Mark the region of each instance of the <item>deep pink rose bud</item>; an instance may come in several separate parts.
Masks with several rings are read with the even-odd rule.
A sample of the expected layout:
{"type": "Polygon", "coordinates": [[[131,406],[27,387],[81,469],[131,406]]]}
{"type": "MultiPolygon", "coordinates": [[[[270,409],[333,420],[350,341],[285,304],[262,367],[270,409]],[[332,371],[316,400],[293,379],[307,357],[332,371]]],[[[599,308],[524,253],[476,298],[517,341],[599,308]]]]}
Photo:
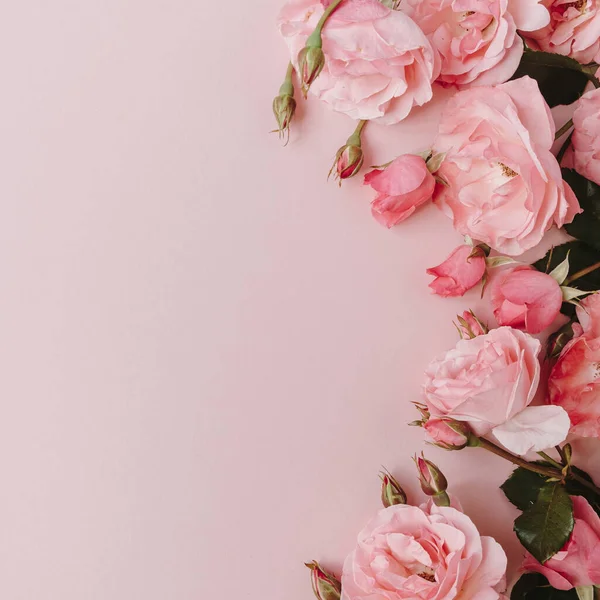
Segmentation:
{"type": "Polygon", "coordinates": [[[436,505],[441,506],[450,506],[450,500],[446,492],[448,485],[446,478],[436,465],[422,456],[415,459],[419,475],[419,479],[422,491],[427,495],[432,497],[436,505]]]}
{"type": "Polygon", "coordinates": [[[467,244],[457,247],[443,263],[435,267],[427,269],[427,273],[435,277],[429,286],[436,294],[443,297],[462,296],[483,279],[486,269],[485,254],[483,250],[478,251],[467,244]]]}
{"type": "Polygon", "coordinates": [[[311,580],[314,594],[318,600],[339,600],[341,595],[341,583],[337,578],[320,567],[319,562],[313,561],[310,563],[304,563],[311,571],[311,580]]]}
{"type": "Polygon", "coordinates": [[[309,45],[310,37],[305,47],[298,53],[298,73],[301,80],[304,97],[306,97],[309,89],[312,84],[320,74],[325,64],[325,56],[320,45],[309,45]]]}
{"type": "Polygon", "coordinates": [[[531,334],[539,333],[551,325],[560,312],[563,300],[562,292],[560,286],[553,277],[526,265],[506,269],[495,277],[490,284],[490,294],[494,315],[500,326],[508,326],[525,331],[531,334]]]}
{"type": "Polygon", "coordinates": [[[363,165],[364,161],[364,156],[362,148],[362,131],[367,121],[360,121],[352,135],[347,139],[346,144],[337,151],[334,162],[329,174],[335,173],[335,177],[340,183],[344,180],[354,176],[359,172],[363,165]]]}
{"type": "Polygon", "coordinates": [[[403,504],[407,504],[407,496],[403,489],[395,478],[390,474],[386,472],[383,472],[379,474],[382,481],[381,499],[383,506],[387,508],[394,505],[403,504]]]}
{"type": "Polygon", "coordinates": [[[401,155],[383,169],[376,169],[365,175],[364,184],[372,187],[377,193],[376,198],[372,201],[371,206],[373,217],[380,223],[389,228],[406,219],[420,206],[431,199],[435,186],[435,179],[429,170],[423,157],[415,155],[401,155]]]}
{"type": "Polygon", "coordinates": [[[472,435],[469,425],[467,423],[457,421],[434,418],[428,420],[424,425],[425,430],[434,441],[434,445],[442,448],[446,450],[459,450],[468,446],[472,435]]]}
{"type": "Polygon", "coordinates": [[[475,315],[472,310],[468,310],[461,315],[457,316],[458,325],[456,326],[462,339],[472,339],[478,336],[487,334],[489,330],[475,315]]]}
{"type": "Polygon", "coordinates": [[[337,156],[335,165],[337,177],[340,181],[355,176],[360,170],[364,161],[364,156],[361,146],[347,145],[341,149],[341,153],[337,156]]]}

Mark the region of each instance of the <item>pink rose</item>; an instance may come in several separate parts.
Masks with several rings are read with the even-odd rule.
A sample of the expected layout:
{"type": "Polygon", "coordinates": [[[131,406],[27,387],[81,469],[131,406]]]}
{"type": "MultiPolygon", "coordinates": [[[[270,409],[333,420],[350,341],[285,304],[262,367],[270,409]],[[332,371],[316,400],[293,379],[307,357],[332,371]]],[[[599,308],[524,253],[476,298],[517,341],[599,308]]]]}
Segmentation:
{"type": "Polygon", "coordinates": [[[569,415],[573,433],[580,436],[600,438],[600,293],[586,297],[577,308],[577,313],[581,326],[576,328],[576,335],[564,348],[557,362],[551,371],[548,384],[548,396],[550,404],[563,407],[569,415]]]}
{"type": "MultiPolygon", "coordinates": [[[[409,114],[413,106],[426,104],[432,97],[432,83],[439,69],[439,59],[421,29],[404,13],[387,8],[377,0],[345,0],[325,23],[322,34],[325,66],[310,88],[311,92],[336,110],[358,120],[376,120],[384,124],[398,123],[409,114]]],[[[289,0],[279,15],[279,28],[289,47],[294,64],[309,35],[313,32],[327,2],[316,0],[289,0]]]]}
{"type": "Polygon", "coordinates": [[[580,174],[600,185],[600,88],[591,90],[582,96],[577,103],[573,116],[574,128],[572,140],[574,167],[580,174]]]}
{"type": "Polygon", "coordinates": [[[478,0],[408,0],[402,3],[402,8],[423,30],[441,57],[441,73],[438,81],[447,85],[455,84],[460,86],[475,85],[494,85],[507,81],[516,71],[523,53],[523,42],[517,34],[517,28],[513,17],[508,10],[508,0],[489,0],[485,2],[478,0]]]}
{"type": "Polygon", "coordinates": [[[580,496],[572,496],[575,524],[570,539],[560,551],[542,565],[532,556],[528,554],[522,566],[523,571],[538,572],[545,576],[553,587],[560,590],[567,590],[577,587],[600,585],[600,518],[590,505],[586,499],[580,496]]]}
{"type": "Polygon", "coordinates": [[[530,451],[544,450],[561,442],[566,438],[569,428],[569,417],[560,407],[544,406],[529,407],[535,395],[540,377],[540,366],[538,360],[541,345],[539,341],[525,333],[508,327],[502,327],[471,339],[458,341],[456,347],[435,359],[426,370],[426,379],[423,390],[428,410],[433,418],[444,418],[467,422],[477,436],[492,434],[510,451],[522,455],[530,451]]]}
{"type": "Polygon", "coordinates": [[[523,265],[515,267],[508,268],[493,278],[489,288],[494,315],[499,325],[505,325],[534,334],[539,333],[551,325],[559,314],[563,301],[562,292],[560,286],[554,278],[529,266],[523,265]]]}
{"type": "Polygon", "coordinates": [[[550,23],[545,27],[532,33],[527,34],[527,42],[531,47],[545,51],[569,56],[584,64],[600,60],[600,3],[596,0],[543,0],[543,4],[548,8],[550,15],[550,23]]]}
{"type": "Polygon", "coordinates": [[[364,181],[365,185],[369,185],[378,193],[371,205],[373,215],[377,221],[389,228],[406,219],[422,204],[431,199],[435,185],[434,177],[429,171],[425,161],[422,157],[414,155],[402,155],[394,160],[390,165],[383,169],[375,169],[366,175],[364,181]]]}
{"type": "Polygon", "coordinates": [[[485,258],[482,253],[476,256],[471,256],[474,249],[468,245],[461,245],[455,249],[445,261],[436,267],[427,269],[427,273],[436,278],[428,285],[435,293],[443,297],[456,296],[461,296],[481,281],[486,269],[485,258]]]}
{"type": "Polygon", "coordinates": [[[448,185],[438,187],[434,200],[445,213],[454,220],[454,226],[460,233],[482,241],[504,254],[517,255],[538,244],[547,230],[570,222],[580,210],[578,202],[570,187],[563,181],[560,168],[550,149],[554,141],[555,128],[550,111],[534,80],[524,77],[492,88],[479,87],[461,91],[449,100],[443,113],[434,147],[436,152],[446,153],[446,157],[437,173],[448,185]]]}
{"type": "Polygon", "coordinates": [[[502,547],[491,537],[481,536],[472,521],[459,510],[449,507],[440,508],[433,506],[422,508],[405,505],[395,505],[379,511],[358,536],[358,545],[344,562],[342,577],[342,600],[452,600],[460,589],[461,600],[480,598],[496,600],[503,590],[507,559],[502,547]]]}

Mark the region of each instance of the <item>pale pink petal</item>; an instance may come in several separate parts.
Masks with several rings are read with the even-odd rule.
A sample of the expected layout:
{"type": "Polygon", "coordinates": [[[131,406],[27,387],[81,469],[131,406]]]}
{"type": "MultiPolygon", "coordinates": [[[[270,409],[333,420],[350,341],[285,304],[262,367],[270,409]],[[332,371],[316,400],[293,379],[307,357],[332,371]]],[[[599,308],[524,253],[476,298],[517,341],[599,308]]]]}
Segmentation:
{"type": "Polygon", "coordinates": [[[493,434],[504,447],[515,454],[524,455],[530,452],[535,452],[545,450],[561,443],[565,440],[569,432],[570,422],[568,415],[565,410],[557,406],[531,406],[526,408],[507,422],[493,429],[493,434]]]}

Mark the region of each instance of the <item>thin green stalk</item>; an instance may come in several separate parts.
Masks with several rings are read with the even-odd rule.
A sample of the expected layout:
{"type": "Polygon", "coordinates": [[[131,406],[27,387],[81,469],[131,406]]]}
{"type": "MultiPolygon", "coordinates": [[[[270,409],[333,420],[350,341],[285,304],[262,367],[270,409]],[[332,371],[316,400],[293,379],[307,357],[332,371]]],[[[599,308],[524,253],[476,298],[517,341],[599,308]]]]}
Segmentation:
{"type": "Polygon", "coordinates": [[[555,460],[551,457],[545,452],[538,452],[538,455],[542,457],[543,459],[551,464],[555,467],[562,470],[563,466],[562,464],[555,460]]]}
{"type": "Polygon", "coordinates": [[[568,131],[574,126],[573,119],[571,119],[567,122],[556,132],[555,137],[555,141],[559,139],[568,131]]]}
{"type": "MultiPolygon", "coordinates": [[[[547,477],[563,481],[565,476],[564,476],[561,469],[557,469],[553,467],[548,467],[530,462],[520,457],[514,455],[504,449],[489,441],[482,438],[477,438],[477,445],[499,456],[520,467],[547,477]]],[[[600,489],[593,483],[573,472],[569,469],[567,476],[600,496],[600,489]]]]}
{"type": "Polygon", "coordinates": [[[558,153],[556,158],[559,165],[566,152],[571,141],[573,133],[573,131],[571,131],[571,132],[563,144],[558,153]]]}
{"type": "Polygon", "coordinates": [[[563,285],[567,286],[571,283],[587,275],[600,268],[600,261],[594,264],[575,273],[564,281],[563,285]]]}

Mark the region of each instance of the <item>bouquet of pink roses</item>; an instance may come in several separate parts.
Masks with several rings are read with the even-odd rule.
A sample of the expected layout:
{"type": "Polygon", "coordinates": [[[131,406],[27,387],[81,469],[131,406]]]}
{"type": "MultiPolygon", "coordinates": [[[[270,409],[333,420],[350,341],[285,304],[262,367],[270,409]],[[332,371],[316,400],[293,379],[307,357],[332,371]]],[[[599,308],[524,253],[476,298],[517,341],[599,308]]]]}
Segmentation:
{"type": "MultiPolygon", "coordinates": [[[[568,436],[600,438],[600,294],[600,156],[600,0],[289,0],[280,13],[278,26],[292,57],[281,89],[273,104],[279,135],[289,137],[297,104],[296,86],[356,121],[349,139],[337,152],[331,172],[341,183],[362,171],[365,161],[362,141],[372,124],[394,125],[432,99],[441,85],[454,91],[444,107],[434,143],[423,152],[398,156],[364,174],[364,183],[375,191],[370,210],[377,221],[389,228],[409,218],[423,203],[434,202],[450,219],[465,241],[437,266],[428,269],[434,294],[459,297],[479,284],[499,326],[489,329],[469,310],[459,316],[456,324],[461,340],[427,367],[421,398],[415,404],[421,417],[410,425],[422,426],[432,443],[449,451],[478,446],[514,463],[517,468],[501,486],[508,500],[522,512],[513,527],[526,552],[520,578],[512,587],[511,600],[593,599],[600,584],[600,488],[575,463],[568,436]],[[565,241],[532,265],[517,260],[524,252],[538,246],[551,227],[566,230],[565,241]],[[572,116],[557,132],[550,108],[570,104],[572,116]],[[538,390],[544,392],[545,403],[533,405],[538,390]],[[551,149],[561,139],[557,154],[551,149]]],[[[314,562],[310,563],[314,593],[321,600],[496,599],[506,592],[506,555],[493,539],[481,536],[456,499],[448,496],[446,479],[435,465],[422,457],[415,459],[423,492],[431,498],[420,507],[410,506],[400,484],[388,473],[382,473],[382,508],[359,535],[357,547],[345,561],[341,581],[314,562]]]]}

